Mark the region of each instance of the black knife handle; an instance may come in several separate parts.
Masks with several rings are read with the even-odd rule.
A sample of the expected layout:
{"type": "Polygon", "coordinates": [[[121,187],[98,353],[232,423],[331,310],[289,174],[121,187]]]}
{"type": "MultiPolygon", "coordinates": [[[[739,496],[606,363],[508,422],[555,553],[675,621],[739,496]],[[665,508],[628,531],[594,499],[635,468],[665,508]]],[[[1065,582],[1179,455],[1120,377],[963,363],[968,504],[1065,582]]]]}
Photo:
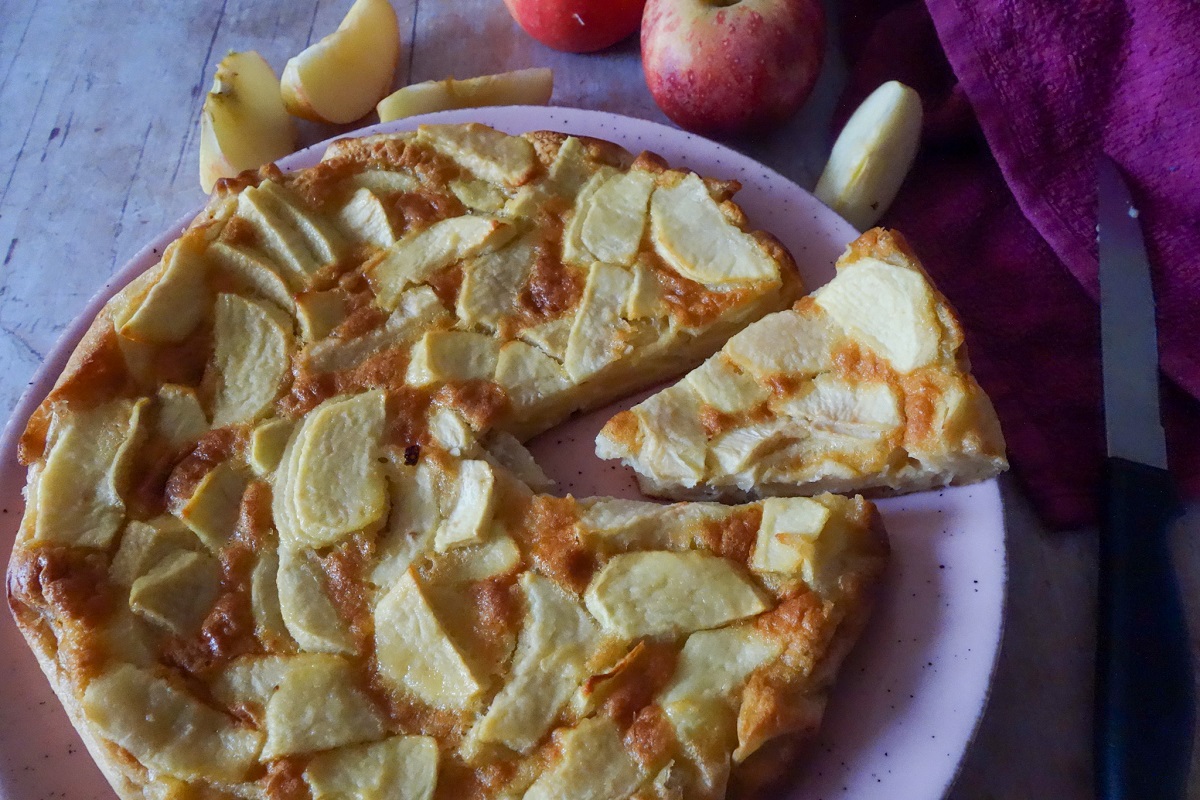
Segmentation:
{"type": "Polygon", "coordinates": [[[1097,797],[1103,800],[1184,800],[1189,773],[1194,715],[1189,635],[1170,558],[1168,532],[1182,509],[1167,471],[1114,457],[1107,462],[1105,516],[1101,525],[1095,724],[1095,761],[1097,797]]]}

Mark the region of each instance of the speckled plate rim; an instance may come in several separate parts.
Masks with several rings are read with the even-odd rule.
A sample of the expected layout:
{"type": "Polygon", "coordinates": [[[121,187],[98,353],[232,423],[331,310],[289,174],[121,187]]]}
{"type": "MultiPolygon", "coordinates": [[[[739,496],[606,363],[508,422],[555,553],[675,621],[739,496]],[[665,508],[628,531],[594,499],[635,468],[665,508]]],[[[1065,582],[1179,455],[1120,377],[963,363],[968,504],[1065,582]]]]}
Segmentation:
{"type": "MultiPolygon", "coordinates": [[[[797,762],[796,782],[786,795],[793,800],[927,800],[945,795],[954,780],[986,706],[1003,631],[1007,569],[1003,512],[998,485],[995,481],[880,501],[895,552],[874,616],[844,668],[817,743],[797,762]]],[[[544,128],[608,139],[633,151],[652,149],[672,163],[718,177],[740,179],[745,187],[737,198],[755,225],[774,232],[793,252],[810,289],[831,278],[833,260],[856,231],[787,178],[730,148],[661,124],[604,112],[567,108],[518,106],[450,111],[373,126],[347,135],[367,135],[411,128],[420,123],[480,121],[514,133],[544,128]]],[[[107,785],[69,724],[10,617],[0,622],[0,799],[19,800],[54,797],[110,796],[107,785]]],[[[24,469],[16,459],[17,442],[28,418],[49,391],[92,319],[119,289],[157,262],[159,254],[195,216],[193,212],[146,246],[108,281],[61,336],[14,409],[0,440],[0,540],[9,554],[23,508],[24,469]]],[[[616,409],[636,402],[636,397],[569,422],[532,443],[530,448],[565,491],[638,496],[628,474],[594,458],[593,433],[616,409]]],[[[322,142],[282,159],[278,165],[286,172],[316,163],[328,142],[322,142]]]]}

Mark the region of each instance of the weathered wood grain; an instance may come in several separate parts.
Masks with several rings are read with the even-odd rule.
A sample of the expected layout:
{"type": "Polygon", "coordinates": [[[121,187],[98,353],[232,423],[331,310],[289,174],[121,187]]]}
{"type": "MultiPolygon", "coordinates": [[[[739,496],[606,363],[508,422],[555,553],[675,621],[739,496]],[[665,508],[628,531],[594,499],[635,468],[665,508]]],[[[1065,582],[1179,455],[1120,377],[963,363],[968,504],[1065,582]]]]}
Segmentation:
{"type": "MultiPolygon", "coordinates": [[[[2,0],[0,14],[0,411],[5,418],[57,335],[105,280],[147,241],[205,200],[197,180],[198,114],[217,62],[228,49],[256,49],[279,71],[286,59],[336,26],[350,0],[293,0],[286,2],[178,0],[168,3],[122,0],[2,0]]],[[[1090,796],[1089,730],[1095,577],[1094,535],[1046,536],[1017,490],[1005,484],[1009,518],[1011,594],[1007,632],[991,703],[952,799],[1083,798],[1090,796]]],[[[542,64],[556,69],[555,104],[608,110],[663,121],[643,82],[635,40],[596,55],[570,56],[547,49],[521,34],[498,0],[395,0],[405,42],[396,82],[471,75],[542,64]]],[[[768,137],[733,144],[804,185],[813,183],[830,138],[828,122],[843,72],[835,53],[828,63],[815,98],[790,124],[768,137]]],[[[1196,510],[1180,527],[1178,552],[1192,620],[1200,620],[1200,514],[1196,510]]],[[[305,124],[301,130],[306,144],[329,135],[329,129],[305,124]]]]}

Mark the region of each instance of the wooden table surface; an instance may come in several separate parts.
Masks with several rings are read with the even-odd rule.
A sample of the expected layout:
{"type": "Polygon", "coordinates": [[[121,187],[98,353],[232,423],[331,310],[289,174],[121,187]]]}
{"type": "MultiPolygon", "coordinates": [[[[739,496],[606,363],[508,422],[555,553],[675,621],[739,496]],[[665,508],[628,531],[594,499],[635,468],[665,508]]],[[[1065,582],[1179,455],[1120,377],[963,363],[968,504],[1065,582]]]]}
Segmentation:
{"type": "MultiPolygon", "coordinates": [[[[282,2],[179,0],[164,4],[139,0],[4,0],[0,7],[0,254],[0,414],[7,415],[60,332],[110,276],[150,239],[205,201],[197,179],[198,113],[217,63],[228,49],[257,49],[279,71],[288,58],[338,25],[351,0],[294,0],[282,2]]],[[[1010,591],[1004,643],[988,709],[950,797],[956,800],[1050,798],[1065,800],[1091,797],[1089,742],[1096,546],[1094,533],[1047,534],[1019,490],[1008,478],[1003,482],[1009,539],[1010,591]]],[[[645,88],[635,40],[600,54],[574,57],[545,49],[519,31],[499,0],[394,0],[405,40],[397,83],[545,65],[555,68],[555,104],[607,110],[665,122],[645,88]]],[[[737,146],[806,187],[813,186],[829,144],[829,115],[844,73],[835,52],[828,61],[816,95],[792,122],[766,139],[737,146]]],[[[1191,619],[1200,621],[1200,510],[1193,506],[1177,530],[1177,559],[1191,619]]],[[[338,132],[303,123],[305,145],[338,132]]]]}

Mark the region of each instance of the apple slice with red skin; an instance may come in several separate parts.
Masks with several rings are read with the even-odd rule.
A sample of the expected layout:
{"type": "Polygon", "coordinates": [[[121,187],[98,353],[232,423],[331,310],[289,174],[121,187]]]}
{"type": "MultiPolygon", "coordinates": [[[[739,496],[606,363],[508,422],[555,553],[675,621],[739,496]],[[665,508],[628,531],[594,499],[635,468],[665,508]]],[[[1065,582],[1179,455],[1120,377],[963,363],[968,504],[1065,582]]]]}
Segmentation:
{"type": "Polygon", "coordinates": [[[647,0],[641,30],[642,59],[647,84],[656,103],[670,119],[687,130],[716,135],[730,135],[763,129],[789,118],[811,94],[824,58],[826,36],[825,17],[819,0],[647,0]]]}
{"type": "Polygon", "coordinates": [[[646,0],[503,0],[515,21],[532,37],[551,48],[566,52],[580,53],[596,51],[613,45],[638,30],[646,0]]]}

